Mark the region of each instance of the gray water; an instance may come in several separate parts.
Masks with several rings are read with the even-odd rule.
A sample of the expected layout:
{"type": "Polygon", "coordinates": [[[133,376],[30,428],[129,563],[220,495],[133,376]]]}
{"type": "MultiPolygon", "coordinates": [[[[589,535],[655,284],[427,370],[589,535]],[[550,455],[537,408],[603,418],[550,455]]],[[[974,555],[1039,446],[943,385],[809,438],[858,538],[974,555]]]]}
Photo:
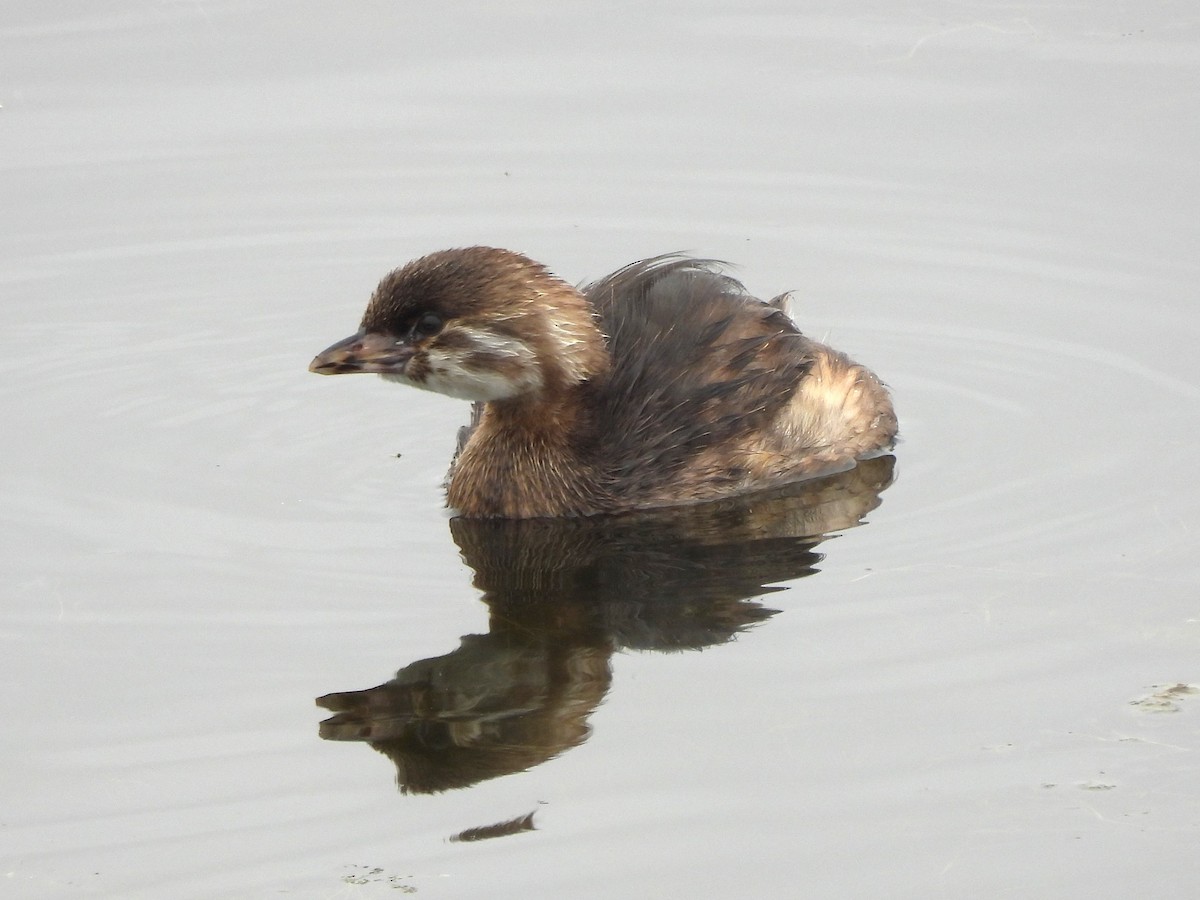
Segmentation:
{"type": "MultiPolygon", "coordinates": [[[[1194,452],[1200,432],[1198,261],[1200,15],[1192,4],[812,3],[465,4],[8,1],[0,17],[0,254],[3,567],[0,894],[17,897],[774,897],[1196,897],[1200,870],[1200,625],[1194,452]],[[318,379],[304,371],[314,352],[352,331],[378,277],[428,250],[476,243],[521,249],[573,282],[592,279],[634,259],[678,249],[727,260],[758,294],[794,290],[798,324],[872,366],[893,388],[903,428],[894,484],[877,496],[836,484],[822,489],[850,497],[819,546],[755,555],[711,523],[624,534],[463,536],[443,510],[440,483],[466,404],[369,379],[318,379]],[[453,727],[474,734],[513,725],[531,757],[499,762],[469,786],[430,794],[362,740],[399,720],[338,719],[373,697],[416,703],[404,685],[431,676],[455,682],[446,702],[478,706],[453,727]],[[572,579],[576,553],[603,562],[602,597],[554,595],[535,621],[506,619],[537,578],[572,579]],[[468,842],[450,837],[532,813],[534,829],[468,842]],[[707,564],[670,582],[644,550],[707,564]],[[513,582],[506,541],[533,550],[513,582]]],[[[772,526],[804,533],[789,512],[772,526]]]]}

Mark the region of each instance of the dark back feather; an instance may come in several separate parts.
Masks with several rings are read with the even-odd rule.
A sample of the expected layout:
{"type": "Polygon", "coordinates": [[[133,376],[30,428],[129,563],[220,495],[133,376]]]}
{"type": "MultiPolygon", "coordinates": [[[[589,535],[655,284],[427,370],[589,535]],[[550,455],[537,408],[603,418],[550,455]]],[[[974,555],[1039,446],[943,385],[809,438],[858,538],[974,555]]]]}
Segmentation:
{"type": "MultiPolygon", "coordinates": [[[[623,491],[636,492],[669,482],[703,451],[733,444],[748,433],[767,430],[811,364],[807,343],[776,300],[768,304],[749,295],[738,281],[717,271],[714,261],[667,255],[634,263],[583,289],[596,310],[612,356],[612,371],[592,387],[594,449],[623,491]]],[[[741,473],[716,471],[708,477],[735,481],[741,473]]]]}

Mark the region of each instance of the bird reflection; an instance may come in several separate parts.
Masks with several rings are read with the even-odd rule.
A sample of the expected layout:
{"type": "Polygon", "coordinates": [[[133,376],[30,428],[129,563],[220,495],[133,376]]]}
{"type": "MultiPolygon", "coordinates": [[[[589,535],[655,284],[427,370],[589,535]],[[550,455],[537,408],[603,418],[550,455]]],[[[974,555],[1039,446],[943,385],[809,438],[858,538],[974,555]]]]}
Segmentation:
{"type": "Polygon", "coordinates": [[[850,470],[771,492],[694,506],[607,517],[527,520],[452,519],[449,526],[489,610],[489,632],[465,636],[451,653],[405,665],[389,682],[366,690],[326,694],[316,703],[335,714],[319,726],[325,740],[364,741],[393,760],[401,790],[414,793],[438,792],[529,769],[585,741],[589,733],[588,718],[603,699],[611,682],[610,658],[618,650],[686,651],[721,644],[777,613],[755,599],[782,589],[777,583],[811,575],[822,556],[813,549],[831,533],[854,527],[880,503],[880,493],[892,482],[894,458],[887,456],[861,462],[850,470]]]}

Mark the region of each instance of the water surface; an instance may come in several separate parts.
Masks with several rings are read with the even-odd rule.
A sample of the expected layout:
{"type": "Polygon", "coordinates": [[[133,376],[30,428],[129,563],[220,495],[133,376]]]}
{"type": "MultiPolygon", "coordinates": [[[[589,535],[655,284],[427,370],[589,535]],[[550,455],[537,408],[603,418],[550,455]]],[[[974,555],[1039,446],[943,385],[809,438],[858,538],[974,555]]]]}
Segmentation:
{"type": "Polygon", "coordinates": [[[83,4],[10,3],[0,27],[0,266],[5,463],[0,478],[4,573],[3,871],[8,892],[23,897],[493,896],[1192,897],[1200,877],[1200,695],[1200,566],[1195,562],[1200,384],[1196,378],[1199,16],[1186,4],[806,4],[459,5],[442,11],[405,5],[114,1],[83,4]],[[313,353],[352,330],[378,276],[416,254],[473,242],[520,248],[573,281],[590,280],[636,258],[680,249],[731,261],[754,292],[794,291],[798,323],[874,367],[894,389],[904,432],[893,486],[826,524],[837,537],[749,549],[735,528],[473,536],[447,519],[439,487],[466,405],[370,379],[316,379],[304,371],[313,353]],[[462,777],[471,787],[425,794],[390,759],[337,727],[414,729],[425,747],[486,733],[534,751],[462,777]],[[507,604],[533,580],[549,600],[515,618],[507,604]],[[433,672],[453,685],[437,702],[408,688],[433,672]],[[450,840],[533,812],[534,828],[450,840]],[[377,685],[383,713],[347,720],[377,685]],[[515,540],[534,570],[504,568],[515,540]]]}

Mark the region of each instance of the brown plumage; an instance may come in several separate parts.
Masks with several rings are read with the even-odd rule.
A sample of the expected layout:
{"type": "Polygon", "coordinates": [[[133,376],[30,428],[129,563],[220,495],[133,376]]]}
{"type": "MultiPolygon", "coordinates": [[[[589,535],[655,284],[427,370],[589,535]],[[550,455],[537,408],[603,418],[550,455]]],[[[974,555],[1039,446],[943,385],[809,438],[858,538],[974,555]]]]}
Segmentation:
{"type": "Polygon", "coordinates": [[[580,290],[551,274],[540,264],[508,250],[477,247],[437,252],[386,275],[370,300],[358,333],[318,354],[309,369],[324,374],[375,372],[389,379],[476,402],[475,415],[448,475],[448,503],[464,516],[517,518],[597,514],[705,501],[830,472],[892,448],[898,426],[888,392],[872,373],[836,351],[801,334],[783,310],[782,299],[759,301],[710,261],[670,255],[637,262],[580,290]]]}

